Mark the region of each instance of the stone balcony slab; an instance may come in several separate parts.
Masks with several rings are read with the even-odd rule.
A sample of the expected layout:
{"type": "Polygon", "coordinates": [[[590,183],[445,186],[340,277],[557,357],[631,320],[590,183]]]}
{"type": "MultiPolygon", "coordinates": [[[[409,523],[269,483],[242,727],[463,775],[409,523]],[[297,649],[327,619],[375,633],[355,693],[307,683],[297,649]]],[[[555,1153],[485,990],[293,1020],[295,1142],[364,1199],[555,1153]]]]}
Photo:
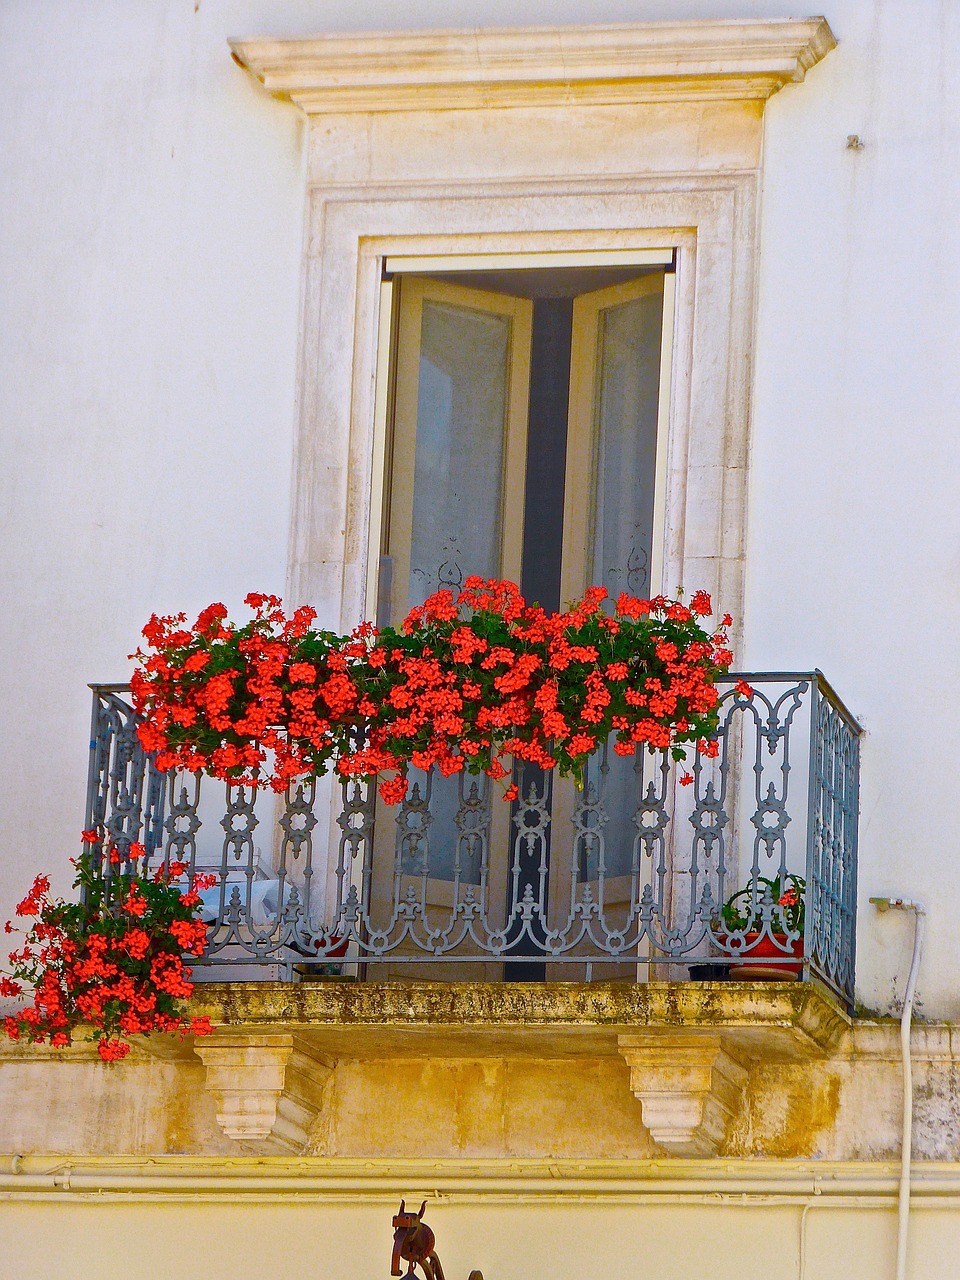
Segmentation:
{"type": "Polygon", "coordinates": [[[311,1093],[318,1099],[323,1077],[336,1060],[536,1058],[550,1060],[620,1057],[629,1069],[629,1088],[642,1105],[643,1124],[659,1147],[677,1156],[700,1157],[719,1153],[739,1113],[750,1069],[754,1064],[822,1059],[835,1055],[850,1040],[851,1022],[817,985],[798,983],[365,983],[331,980],[300,984],[264,983],[202,984],[196,989],[190,1012],[208,1016],[217,1029],[210,1042],[198,1041],[196,1051],[207,1065],[207,1088],[217,1097],[220,1126],[231,1139],[263,1140],[293,1149],[307,1141],[303,1082],[314,1062],[319,1076],[311,1093]],[[287,1080],[281,1056],[290,1052],[296,1036],[300,1085],[287,1080]],[[280,1123],[288,1111],[300,1118],[295,1126],[280,1123]]]}
{"type": "Polygon", "coordinates": [[[516,983],[353,982],[336,980],[306,983],[198,983],[191,1005],[192,1014],[209,1016],[214,1026],[293,1035],[323,1058],[444,1057],[510,1057],[562,1058],[619,1056],[618,1038],[635,1033],[703,1032],[721,1036],[740,1062],[789,1061],[828,1057],[843,1052],[853,1024],[832,997],[815,983],[786,982],[516,983]]]}

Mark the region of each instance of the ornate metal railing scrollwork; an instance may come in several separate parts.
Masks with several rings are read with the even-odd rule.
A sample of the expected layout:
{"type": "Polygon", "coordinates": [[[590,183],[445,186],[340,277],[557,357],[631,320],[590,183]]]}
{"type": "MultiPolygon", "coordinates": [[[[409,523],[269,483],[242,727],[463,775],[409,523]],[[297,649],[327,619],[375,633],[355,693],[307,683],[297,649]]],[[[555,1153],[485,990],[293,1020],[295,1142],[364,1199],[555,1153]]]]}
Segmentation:
{"type": "MultiPolygon", "coordinates": [[[[205,964],[283,963],[305,974],[331,972],[353,977],[426,974],[461,977],[531,976],[579,977],[754,976],[764,963],[816,978],[849,1003],[853,997],[860,727],[820,672],[732,675],[722,683],[716,755],[692,753],[686,767],[674,765],[663,752],[620,756],[605,743],[588,762],[583,788],[525,765],[513,770],[518,796],[510,802],[487,776],[462,774],[446,779],[412,771],[408,798],[391,809],[367,779],[294,779],[285,795],[157,770],[136,739],[136,718],[123,686],[95,686],[86,820],[128,860],[131,843],[142,842],[148,867],[175,860],[218,877],[202,898],[210,932],[205,964]],[[806,881],[802,937],[796,913],[772,896],[771,886],[792,884],[791,876],[806,881]],[[740,917],[724,916],[721,907],[737,891],[740,917]]],[[[104,876],[114,872],[96,845],[104,876]]]]}

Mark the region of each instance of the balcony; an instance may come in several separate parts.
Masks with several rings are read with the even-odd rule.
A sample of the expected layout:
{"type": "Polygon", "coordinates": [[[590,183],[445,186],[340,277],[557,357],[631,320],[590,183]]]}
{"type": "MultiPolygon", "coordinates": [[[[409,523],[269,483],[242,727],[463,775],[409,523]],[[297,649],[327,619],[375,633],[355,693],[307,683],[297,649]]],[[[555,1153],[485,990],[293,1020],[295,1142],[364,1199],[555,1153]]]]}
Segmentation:
{"type": "Polygon", "coordinates": [[[604,1105],[619,1115],[624,1087],[638,1100],[650,1147],[685,1157],[721,1154],[748,1102],[747,1081],[756,1065],[829,1059],[848,1043],[853,995],[860,728],[820,672],[732,675],[723,681],[716,746],[678,766],[662,753],[595,753],[581,789],[554,775],[516,767],[512,801],[486,777],[417,775],[402,805],[385,806],[367,781],[300,778],[281,797],[264,787],[229,785],[191,774],[163,774],[140,746],[126,686],[94,686],[86,826],[103,837],[91,847],[103,876],[129,865],[132,842],[143,843],[145,871],[172,860],[216,878],[201,894],[209,944],[196,968],[191,1013],[209,1016],[216,1032],[193,1045],[153,1036],[143,1052],[203,1065],[223,1134],[261,1153],[305,1151],[332,1072],[403,1059],[404,1106],[415,1107],[462,1060],[486,1078],[499,1067],[551,1079],[603,1079],[604,1105]]]}
{"type": "Polygon", "coordinates": [[[235,786],[192,775],[163,775],[141,749],[126,686],[95,685],[86,820],[127,856],[133,840],[145,845],[147,868],[169,859],[217,876],[217,885],[202,894],[210,941],[197,978],[369,981],[650,981],[813,979],[848,1008],[853,1000],[860,727],[820,672],[732,675],[723,682],[717,758],[691,754],[686,785],[668,755],[641,750],[627,759],[604,748],[590,760],[583,788],[526,766],[515,771],[519,797],[507,803],[487,777],[417,775],[404,803],[386,807],[366,780],[297,779],[280,798],[265,789],[235,786]],[[802,899],[802,914],[782,901],[789,886],[802,899]],[[736,915],[721,909],[736,892],[736,915]],[[753,692],[737,692],[736,681],[746,679],[753,692]]]}

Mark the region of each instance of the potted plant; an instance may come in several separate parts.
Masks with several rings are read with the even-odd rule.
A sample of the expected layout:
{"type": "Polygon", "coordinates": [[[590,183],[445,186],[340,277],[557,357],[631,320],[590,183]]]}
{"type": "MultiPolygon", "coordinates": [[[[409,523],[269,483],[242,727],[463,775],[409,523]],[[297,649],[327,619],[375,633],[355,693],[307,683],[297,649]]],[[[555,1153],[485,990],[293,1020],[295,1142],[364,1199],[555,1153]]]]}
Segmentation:
{"type": "Polygon", "coordinates": [[[757,876],[729,897],[721,909],[715,929],[716,942],[731,959],[731,976],[737,979],[795,980],[799,975],[803,949],[806,883],[804,878],[788,873],[771,878],[757,876]]]}

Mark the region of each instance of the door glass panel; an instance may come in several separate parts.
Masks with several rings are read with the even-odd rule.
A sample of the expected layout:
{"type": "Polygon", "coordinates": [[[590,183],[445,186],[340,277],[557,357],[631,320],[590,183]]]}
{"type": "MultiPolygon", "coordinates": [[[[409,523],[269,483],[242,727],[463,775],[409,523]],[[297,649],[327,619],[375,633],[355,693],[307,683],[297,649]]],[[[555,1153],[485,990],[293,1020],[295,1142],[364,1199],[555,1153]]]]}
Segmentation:
{"type": "Polygon", "coordinates": [[[420,604],[442,586],[458,588],[468,574],[497,577],[500,567],[500,533],[504,459],[504,431],[509,370],[510,318],[427,299],[423,303],[418,386],[413,510],[408,607],[420,604]]]}
{"type": "Polygon", "coordinates": [[[591,582],[605,586],[614,598],[622,590],[641,597],[649,594],[655,488],[662,310],[663,295],[657,291],[601,312],[597,404],[597,456],[591,582]]]}
{"type": "MultiPolygon", "coordinates": [[[[385,599],[381,615],[398,626],[407,611],[441,588],[459,589],[468,575],[519,578],[523,528],[524,470],[532,304],[527,300],[427,279],[404,280],[400,292],[387,547],[388,581],[379,583],[385,599]]],[[[506,843],[509,813],[504,805],[490,813],[491,785],[480,785],[478,802],[471,799],[474,778],[431,776],[411,768],[409,800],[396,814],[403,842],[391,847],[392,821],[377,827],[375,893],[389,895],[393,860],[404,894],[411,885],[428,906],[447,910],[464,887],[482,885],[481,849],[489,845],[488,827],[496,828],[498,842],[506,843]],[[483,827],[483,838],[470,833],[478,821],[483,827]]]]}
{"type": "MultiPolygon", "coordinates": [[[[605,585],[611,597],[609,608],[621,591],[640,596],[650,595],[657,482],[657,436],[661,399],[660,371],[664,292],[662,272],[579,297],[575,309],[564,548],[565,599],[577,596],[588,585],[605,585]]],[[[629,887],[637,835],[635,816],[639,799],[633,759],[609,751],[603,772],[595,777],[604,813],[603,856],[607,901],[629,887]]],[[[578,878],[596,879],[599,869],[599,843],[593,841],[593,857],[581,858],[574,872],[578,878]]],[[[574,798],[566,801],[572,812],[574,798]]]]}

